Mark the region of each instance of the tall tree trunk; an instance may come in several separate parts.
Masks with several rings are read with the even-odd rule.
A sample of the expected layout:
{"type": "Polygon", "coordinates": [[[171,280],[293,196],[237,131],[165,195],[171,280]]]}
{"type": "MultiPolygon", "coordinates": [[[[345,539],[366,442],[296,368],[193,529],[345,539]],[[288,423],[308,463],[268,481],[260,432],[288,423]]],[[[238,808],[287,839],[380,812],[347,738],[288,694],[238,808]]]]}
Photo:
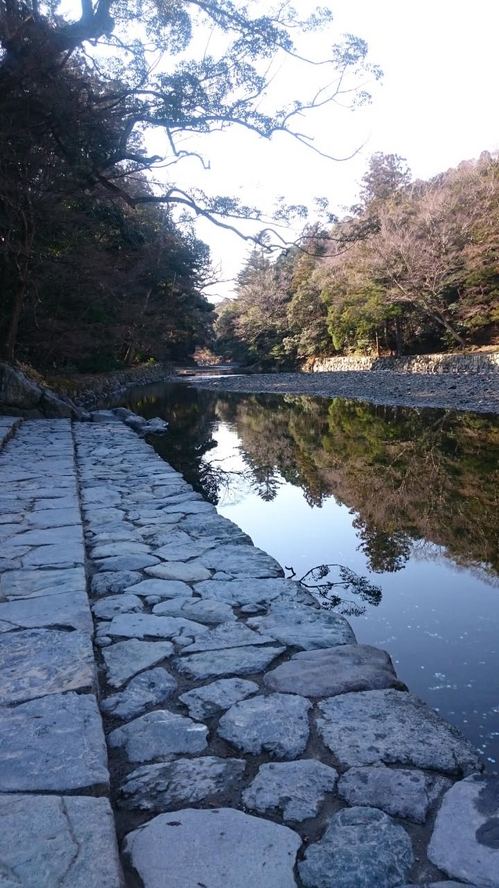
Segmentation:
{"type": "Polygon", "coordinates": [[[19,326],[26,290],[26,282],[22,281],[16,290],[14,302],[10,319],[6,338],[3,350],[6,360],[12,362],[15,357],[19,326]]]}

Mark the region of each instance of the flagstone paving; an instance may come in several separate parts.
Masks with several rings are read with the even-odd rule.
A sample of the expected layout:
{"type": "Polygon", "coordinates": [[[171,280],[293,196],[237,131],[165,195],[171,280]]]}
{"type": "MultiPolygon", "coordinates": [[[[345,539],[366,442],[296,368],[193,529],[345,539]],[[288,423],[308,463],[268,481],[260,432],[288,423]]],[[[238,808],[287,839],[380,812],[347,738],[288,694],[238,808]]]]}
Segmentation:
{"type": "Polygon", "coordinates": [[[110,412],[91,422],[71,424],[69,420],[0,421],[0,467],[0,817],[0,883],[8,888],[200,888],[395,888],[441,884],[499,888],[499,793],[497,781],[482,776],[479,756],[463,736],[404,688],[387,653],[358,644],[346,619],[321,608],[302,586],[284,577],[280,566],[198,494],[140,438],[110,412]]]}

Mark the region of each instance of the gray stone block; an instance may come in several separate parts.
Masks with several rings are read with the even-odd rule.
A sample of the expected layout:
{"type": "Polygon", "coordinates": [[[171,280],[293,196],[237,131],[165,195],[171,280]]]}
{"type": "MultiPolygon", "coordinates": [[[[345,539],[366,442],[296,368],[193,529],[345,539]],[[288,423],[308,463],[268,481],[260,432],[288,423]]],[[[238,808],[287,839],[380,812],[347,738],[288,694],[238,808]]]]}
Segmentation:
{"type": "Polygon", "coordinates": [[[258,692],[258,685],[254,682],[236,678],[219,680],[192,690],[180,695],[179,700],[186,705],[192,718],[203,720],[224,711],[237,702],[258,692]]]}
{"type": "Polygon", "coordinates": [[[37,628],[54,626],[78,629],[91,636],[93,632],[93,625],[87,597],[83,588],[77,592],[72,592],[55,595],[42,596],[26,599],[14,600],[0,604],[0,633],[22,628],[37,628]]]}
{"type": "Polygon", "coordinates": [[[259,673],[267,667],[274,659],[286,650],[282,647],[249,647],[223,649],[218,651],[208,651],[177,658],[174,662],[174,666],[177,671],[187,675],[191,678],[199,680],[228,675],[245,675],[259,673]]]}
{"type": "Polygon", "coordinates": [[[92,610],[95,616],[99,619],[111,620],[115,616],[125,613],[132,613],[142,611],[144,606],[142,600],[138,597],[132,594],[125,594],[121,594],[107,597],[100,600],[92,605],[92,610]]]}
{"type": "Polygon", "coordinates": [[[432,862],[451,877],[476,884],[483,888],[496,888],[499,884],[499,777],[483,777],[479,775],[473,775],[455,784],[445,795],[436,819],[434,830],[428,850],[428,856],[432,862]]]}
{"type": "Polygon", "coordinates": [[[214,580],[197,583],[195,587],[196,592],[204,597],[220,600],[234,606],[259,605],[267,606],[274,600],[279,598],[283,595],[293,596],[297,594],[298,585],[291,580],[279,578],[257,579],[242,578],[235,580],[214,580]]]}
{"type": "Polygon", "coordinates": [[[243,794],[244,805],[248,808],[263,814],[280,809],[284,820],[299,822],[317,815],[326,794],[334,791],[338,776],[336,770],[314,759],[304,759],[294,762],[272,763],[261,765],[255,778],[249,787],[243,794]]]}
{"type": "Polygon", "coordinates": [[[153,614],[122,614],[113,618],[108,630],[108,635],[115,636],[142,638],[146,637],[167,638],[178,638],[183,637],[191,640],[209,631],[207,626],[182,618],[157,616],[153,614]]]}
{"type": "Polygon", "coordinates": [[[393,888],[405,881],[414,861],[411,841],[404,829],[385,814],[377,809],[355,807],[341,811],[332,817],[324,835],[320,841],[307,847],[303,861],[297,866],[305,888],[381,888],[393,888]]]}
{"type": "Polygon", "coordinates": [[[311,707],[310,702],[301,696],[288,694],[272,694],[266,697],[258,696],[235,703],[221,718],[218,727],[219,735],[244,752],[256,755],[266,752],[278,758],[293,759],[304,752],[308,741],[309,733],[308,713],[311,707]]]}
{"type": "Polygon", "coordinates": [[[301,843],[300,837],[290,829],[232,809],[222,808],[211,810],[183,810],[161,815],[127,836],[125,849],[145,888],[182,888],[189,886],[202,886],[211,888],[296,888],[293,871],[296,855],[301,843]]]}
{"type": "Polygon", "coordinates": [[[71,796],[1,795],[0,800],[0,818],[2,825],[0,832],[0,881],[7,888],[83,888],[120,888],[124,885],[116,840],[113,815],[107,799],[71,796]]]}
{"type": "Polygon", "coordinates": [[[194,595],[191,587],[185,583],[181,581],[154,579],[148,579],[140,582],[134,585],[131,585],[125,590],[129,593],[144,597],[155,596],[159,599],[168,599],[178,597],[186,597],[194,595]]]}
{"type": "Polygon", "coordinates": [[[350,625],[344,617],[339,614],[319,608],[300,606],[293,607],[292,604],[277,603],[272,606],[267,616],[253,618],[249,620],[247,624],[270,636],[281,643],[299,648],[303,650],[311,650],[321,648],[331,648],[337,645],[348,645],[355,644],[355,636],[350,625]]]}
{"type": "Polygon", "coordinates": [[[327,649],[300,652],[265,676],[265,684],[272,689],[283,692],[293,692],[312,697],[325,697],[355,691],[362,691],[387,688],[405,689],[405,685],[397,679],[390,657],[386,652],[370,646],[369,645],[343,645],[327,649]]]}
{"type": "Polygon", "coordinates": [[[116,571],[138,571],[153,565],[159,564],[159,560],[146,552],[147,553],[119,555],[100,559],[95,561],[96,568],[101,572],[116,571]]]}
{"type": "Polygon", "coordinates": [[[218,547],[202,555],[200,559],[201,563],[212,570],[221,571],[234,576],[261,578],[282,577],[284,572],[278,562],[266,553],[254,546],[234,544],[218,545],[218,547]]]}
{"type": "Polygon", "coordinates": [[[28,629],[19,631],[6,633],[0,636],[0,670],[2,677],[0,685],[0,704],[10,704],[70,690],[92,690],[95,684],[95,672],[93,650],[88,636],[81,632],[68,632],[52,629],[28,629]]]}
{"type": "Polygon", "coordinates": [[[171,697],[177,687],[177,682],[164,668],[158,667],[141,673],[133,678],[122,692],[111,696],[101,702],[101,710],[114,716],[125,720],[133,718],[141,714],[150,705],[154,705],[164,702],[171,697]]]}
{"type": "Polygon", "coordinates": [[[122,686],[133,676],[171,656],[174,650],[173,645],[169,642],[148,642],[132,639],[113,644],[102,651],[107,673],[107,681],[111,687],[118,688],[122,686]]]}
{"type": "Polygon", "coordinates": [[[318,705],[321,716],[317,721],[318,729],[326,745],[346,768],[383,762],[439,771],[453,775],[467,774],[480,768],[480,757],[473,747],[458,730],[443,720],[429,707],[412,694],[390,689],[349,693],[323,701],[318,705]]]}
{"type": "Polygon", "coordinates": [[[116,729],[109,734],[108,741],[111,747],[122,747],[125,751],[130,762],[146,762],[172,754],[201,752],[207,747],[207,727],[189,718],[164,710],[155,710],[140,717],[121,727],[116,729]]]}
{"type": "Polygon", "coordinates": [[[352,768],[341,777],[338,787],[338,794],[351,805],[364,805],[379,808],[390,815],[408,819],[418,823],[424,823],[430,810],[440,795],[451,786],[451,781],[436,774],[429,774],[418,770],[392,769],[383,766],[352,768]]]}
{"type": "Polygon", "coordinates": [[[179,597],[164,601],[156,605],[153,609],[153,613],[157,615],[179,616],[209,625],[215,625],[236,620],[231,606],[223,602],[215,600],[192,598],[192,592],[190,597],[179,597]]]}
{"type": "Polygon", "coordinates": [[[109,779],[107,768],[107,754],[100,716],[95,697],[91,695],[69,693],[65,694],[54,694],[13,707],[0,709],[0,792],[37,792],[42,791],[59,792],[100,787],[107,787],[109,779]]]}
{"type": "Polygon", "coordinates": [[[186,563],[182,562],[172,562],[163,563],[146,569],[146,573],[150,576],[166,580],[175,580],[182,581],[186,583],[193,583],[210,578],[210,572],[204,565],[193,562],[186,563]]]}
{"type": "Polygon", "coordinates": [[[126,808],[158,813],[171,810],[176,807],[188,804],[195,804],[205,800],[221,799],[239,789],[246,766],[246,761],[238,759],[203,756],[195,759],[178,759],[172,762],[144,766],[134,771],[127,777],[120,790],[120,804],[126,808]]]}
{"type": "Polygon", "coordinates": [[[186,654],[197,652],[213,650],[220,650],[224,648],[244,647],[250,645],[258,645],[271,643],[275,640],[268,636],[262,635],[246,627],[243,623],[232,621],[231,622],[220,625],[213,629],[204,633],[201,637],[196,639],[195,642],[184,648],[183,653],[186,654]]]}

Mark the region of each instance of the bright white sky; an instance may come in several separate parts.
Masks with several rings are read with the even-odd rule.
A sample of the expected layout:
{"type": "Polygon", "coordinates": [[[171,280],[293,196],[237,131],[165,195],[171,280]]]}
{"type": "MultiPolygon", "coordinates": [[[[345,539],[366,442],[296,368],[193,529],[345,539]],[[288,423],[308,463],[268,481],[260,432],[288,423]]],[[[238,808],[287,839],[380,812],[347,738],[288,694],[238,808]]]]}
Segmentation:
{"type": "MultiPolygon", "coordinates": [[[[340,164],[320,158],[281,135],[270,144],[248,134],[227,133],[209,136],[204,145],[211,162],[211,170],[203,173],[193,161],[175,169],[177,184],[194,184],[212,193],[236,194],[246,201],[270,208],[276,198],[283,194],[289,202],[309,204],[315,195],[327,195],[334,211],[354,202],[368,158],[375,150],[405,156],[415,176],[425,178],[484,151],[499,149],[499,128],[497,123],[499,4],[496,0],[385,0],[331,0],[337,31],[357,34],[369,42],[371,60],[379,64],[385,73],[381,85],[375,85],[372,105],[354,112],[336,108],[311,120],[307,128],[322,146],[341,156],[364,144],[358,156],[340,164]]],[[[240,269],[249,248],[234,236],[217,232],[208,222],[198,224],[198,235],[210,244],[215,264],[221,268],[221,278],[232,278],[240,269]]],[[[231,284],[219,284],[207,295],[214,300],[230,293],[231,284]]],[[[290,82],[297,76],[291,69],[279,74],[290,82]]],[[[318,56],[322,37],[315,35],[318,56]]],[[[303,88],[303,68],[296,89],[303,88]]],[[[312,3],[302,3],[302,8],[311,9],[312,3]]]]}

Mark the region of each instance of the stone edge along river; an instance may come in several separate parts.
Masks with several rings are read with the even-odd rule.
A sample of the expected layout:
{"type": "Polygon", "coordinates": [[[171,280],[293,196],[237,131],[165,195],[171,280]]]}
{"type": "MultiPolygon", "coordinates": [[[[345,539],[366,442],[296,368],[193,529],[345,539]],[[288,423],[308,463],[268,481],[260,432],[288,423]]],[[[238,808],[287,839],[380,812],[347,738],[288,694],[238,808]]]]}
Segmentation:
{"type": "Polygon", "coordinates": [[[0,419],[0,656],[2,675],[0,709],[0,874],[5,888],[118,888],[125,885],[149,888],[380,888],[466,884],[489,888],[499,885],[499,781],[482,776],[479,755],[462,735],[404,688],[386,652],[358,643],[346,619],[320,607],[235,525],[223,518],[114,413],[94,412],[92,421],[0,419]]]}

